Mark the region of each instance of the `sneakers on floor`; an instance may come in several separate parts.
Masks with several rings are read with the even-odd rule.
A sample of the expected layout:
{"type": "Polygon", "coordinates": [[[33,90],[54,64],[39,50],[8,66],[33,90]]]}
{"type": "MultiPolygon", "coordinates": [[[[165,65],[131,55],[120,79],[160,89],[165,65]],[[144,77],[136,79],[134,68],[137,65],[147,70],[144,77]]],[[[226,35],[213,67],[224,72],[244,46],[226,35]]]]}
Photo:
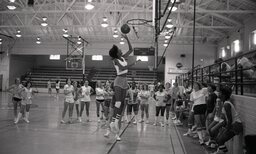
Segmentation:
{"type": "Polygon", "coordinates": [[[104,135],[105,138],[109,138],[110,132],[108,129],[107,131],[104,135]]]}
{"type": "Polygon", "coordinates": [[[66,122],[63,120],[61,120],[60,123],[63,124],[66,122]]]}
{"type": "Polygon", "coordinates": [[[164,127],[165,126],[163,122],[160,123],[161,127],[164,127]]]}
{"type": "Polygon", "coordinates": [[[81,123],[82,121],[81,117],[78,117],[78,122],[81,123]]]}
{"type": "Polygon", "coordinates": [[[116,135],[116,137],[115,135],[116,141],[121,141],[121,139],[119,135],[116,135]]]}

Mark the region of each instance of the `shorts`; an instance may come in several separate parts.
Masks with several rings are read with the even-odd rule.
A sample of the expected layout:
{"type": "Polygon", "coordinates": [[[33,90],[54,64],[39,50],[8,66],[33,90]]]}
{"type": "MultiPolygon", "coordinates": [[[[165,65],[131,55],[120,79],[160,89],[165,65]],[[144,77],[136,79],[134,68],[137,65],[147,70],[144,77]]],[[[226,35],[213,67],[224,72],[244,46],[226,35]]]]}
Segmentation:
{"type": "Polygon", "coordinates": [[[64,102],[70,103],[74,103],[74,99],[72,98],[66,98],[65,97],[64,102]]]}
{"type": "Polygon", "coordinates": [[[199,104],[201,105],[196,105],[193,107],[194,115],[200,115],[205,114],[207,109],[207,105],[205,104],[199,104]]]}
{"type": "Polygon", "coordinates": [[[30,99],[26,100],[23,100],[21,104],[23,105],[32,104],[32,100],[30,99]]]}
{"type": "Polygon", "coordinates": [[[116,86],[121,88],[124,89],[128,89],[129,87],[128,86],[127,77],[120,76],[116,76],[115,80],[114,81],[114,87],[116,87],[116,86]]]}
{"type": "Polygon", "coordinates": [[[56,92],[60,93],[59,92],[59,88],[56,88],[56,92]]]}
{"type": "Polygon", "coordinates": [[[106,100],[100,100],[96,99],[97,102],[101,103],[105,101],[106,100]]]}
{"type": "Polygon", "coordinates": [[[20,98],[15,97],[11,98],[14,100],[13,101],[19,102],[23,99],[20,98]]]}
{"type": "Polygon", "coordinates": [[[183,105],[183,101],[181,100],[177,100],[176,102],[176,106],[179,106],[183,105]]]}
{"type": "Polygon", "coordinates": [[[133,112],[137,114],[138,112],[138,104],[127,104],[127,114],[131,114],[132,112],[133,109],[133,112]]]}

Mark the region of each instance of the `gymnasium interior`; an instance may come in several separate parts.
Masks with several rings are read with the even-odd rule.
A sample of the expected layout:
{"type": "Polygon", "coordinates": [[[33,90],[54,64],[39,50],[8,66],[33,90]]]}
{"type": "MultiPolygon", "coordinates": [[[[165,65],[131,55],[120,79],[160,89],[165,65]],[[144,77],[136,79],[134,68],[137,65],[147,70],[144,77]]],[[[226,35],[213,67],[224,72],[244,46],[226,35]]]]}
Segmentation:
{"type": "Polygon", "coordinates": [[[256,134],[256,46],[256,0],[250,0],[0,0],[0,6],[0,146],[0,154],[92,154],[210,154],[216,151],[205,145],[201,146],[195,138],[183,136],[188,128],[187,124],[188,110],[184,114],[184,121],[182,126],[178,126],[171,122],[168,126],[162,127],[153,125],[155,110],[154,102],[149,102],[149,124],[143,123],[123,123],[120,133],[122,138],[120,142],[111,137],[106,139],[103,135],[106,129],[103,122],[97,122],[95,99],[95,94],[91,95],[90,122],[76,122],[75,108],[73,115],[74,122],[70,124],[61,124],[60,122],[64,99],[64,86],[68,77],[73,81],[82,81],[87,80],[92,88],[95,88],[97,81],[115,81],[116,71],[113,65],[113,60],[108,54],[114,43],[124,53],[129,50],[127,42],[122,35],[127,34],[133,48],[133,53],[126,59],[128,64],[137,61],[136,65],[130,68],[127,74],[128,83],[146,84],[151,85],[168,82],[172,85],[177,82],[179,86],[184,86],[188,82],[194,82],[224,84],[232,87],[232,101],[243,125],[243,132],[235,136],[224,144],[229,148],[227,154],[245,154],[245,147],[254,143],[256,134]],[[13,124],[13,116],[12,95],[7,91],[15,82],[16,78],[20,78],[21,82],[31,81],[33,89],[37,89],[31,105],[30,120],[29,124],[22,120],[17,124],[13,124]],[[251,60],[252,66],[243,68],[238,62],[242,57],[251,60]],[[56,97],[55,84],[56,80],[60,80],[60,94],[56,97]],[[49,96],[47,85],[48,81],[52,82],[52,95],[49,96]],[[246,136],[253,136],[254,140],[247,145],[246,136]],[[224,69],[222,63],[228,64],[232,69],[224,69]],[[121,30],[122,25],[128,25],[128,30],[121,30]],[[248,75],[247,70],[253,72],[248,75]]]}

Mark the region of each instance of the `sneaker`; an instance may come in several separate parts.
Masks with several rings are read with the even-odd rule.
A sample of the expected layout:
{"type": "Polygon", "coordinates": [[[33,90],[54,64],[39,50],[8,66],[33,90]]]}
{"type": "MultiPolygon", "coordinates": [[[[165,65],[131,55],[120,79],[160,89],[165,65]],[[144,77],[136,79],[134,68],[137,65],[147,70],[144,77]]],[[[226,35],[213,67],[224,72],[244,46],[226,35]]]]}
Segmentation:
{"type": "Polygon", "coordinates": [[[211,142],[210,138],[206,143],[205,141],[205,145],[210,146],[211,142]]]}
{"type": "Polygon", "coordinates": [[[179,121],[174,125],[178,126],[182,126],[183,124],[183,123],[179,121]]]}
{"type": "Polygon", "coordinates": [[[115,124],[116,123],[112,122],[110,124],[110,131],[114,133],[116,132],[116,129],[115,124]]]}
{"type": "Polygon", "coordinates": [[[116,141],[121,141],[121,139],[119,135],[116,135],[116,137],[115,135],[116,141]]]}
{"type": "Polygon", "coordinates": [[[133,123],[134,124],[136,125],[137,123],[136,119],[133,123]]]}
{"type": "Polygon", "coordinates": [[[31,122],[27,119],[25,118],[24,118],[24,121],[27,123],[31,122]]]}
{"type": "Polygon", "coordinates": [[[212,143],[208,146],[213,149],[217,148],[217,144],[213,143],[212,143]]]}
{"type": "Polygon", "coordinates": [[[176,120],[176,116],[172,118],[172,120],[176,120]]]}
{"type": "Polygon", "coordinates": [[[99,123],[102,121],[99,119],[96,121],[99,123]]]}
{"type": "Polygon", "coordinates": [[[152,124],[155,126],[157,126],[157,123],[152,124]]]}
{"type": "Polygon", "coordinates": [[[191,131],[186,132],[188,133],[183,134],[183,136],[191,136],[191,131]]]}
{"type": "Polygon", "coordinates": [[[192,137],[194,138],[198,138],[198,134],[196,134],[192,137]]]}
{"type": "Polygon", "coordinates": [[[110,132],[108,129],[107,131],[104,135],[105,138],[109,138],[110,132]]]}
{"type": "Polygon", "coordinates": [[[66,122],[63,120],[61,120],[60,123],[63,124],[66,122]]]}
{"type": "Polygon", "coordinates": [[[81,123],[82,121],[81,117],[78,117],[78,122],[81,123]]]}
{"type": "Polygon", "coordinates": [[[216,152],[212,153],[213,154],[225,154],[227,152],[223,152],[223,151],[218,149],[216,152]]]}
{"type": "Polygon", "coordinates": [[[173,123],[176,124],[178,123],[178,120],[174,120],[173,123]]]}
{"type": "Polygon", "coordinates": [[[204,145],[204,141],[199,139],[199,141],[200,145],[204,145]]]}
{"type": "Polygon", "coordinates": [[[91,120],[89,119],[87,119],[87,122],[91,122],[91,120]]]}
{"type": "Polygon", "coordinates": [[[161,127],[164,127],[165,126],[163,122],[161,122],[161,127]]]}

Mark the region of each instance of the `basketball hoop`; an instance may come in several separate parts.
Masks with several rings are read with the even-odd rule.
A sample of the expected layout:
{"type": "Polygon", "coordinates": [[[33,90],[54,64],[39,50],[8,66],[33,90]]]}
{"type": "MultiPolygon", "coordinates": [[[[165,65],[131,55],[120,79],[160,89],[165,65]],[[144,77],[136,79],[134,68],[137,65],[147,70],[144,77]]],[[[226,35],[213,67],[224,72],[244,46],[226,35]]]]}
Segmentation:
{"type": "Polygon", "coordinates": [[[154,66],[150,66],[149,64],[148,69],[149,67],[149,71],[153,71],[154,70],[154,66]]]}

